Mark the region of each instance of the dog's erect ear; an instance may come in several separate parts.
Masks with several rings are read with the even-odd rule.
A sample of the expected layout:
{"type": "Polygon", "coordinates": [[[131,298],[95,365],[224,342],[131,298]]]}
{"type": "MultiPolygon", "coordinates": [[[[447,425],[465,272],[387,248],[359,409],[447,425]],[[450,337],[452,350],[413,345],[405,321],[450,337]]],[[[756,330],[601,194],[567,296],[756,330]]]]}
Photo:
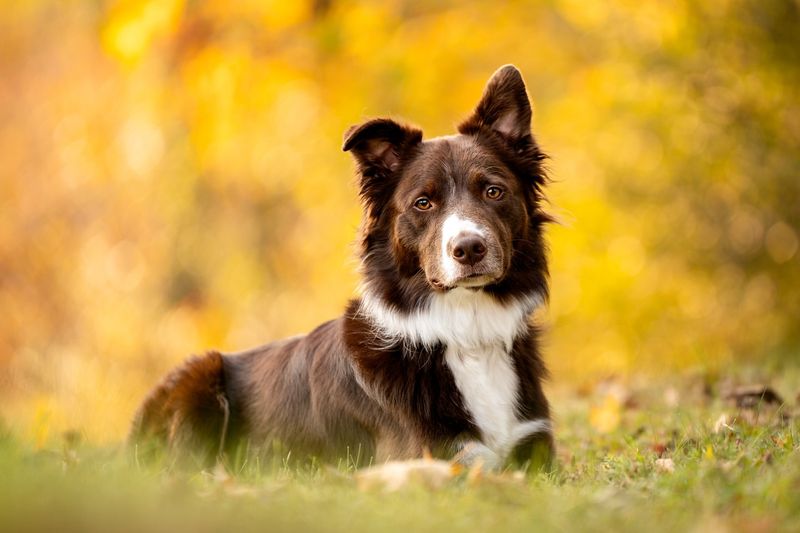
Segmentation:
{"type": "Polygon", "coordinates": [[[512,65],[505,65],[496,71],[491,77],[484,90],[483,96],[471,116],[459,125],[458,131],[463,134],[473,134],[482,128],[487,128],[495,132],[507,141],[515,144],[531,136],[531,106],[522,77],[518,69],[512,65]]]}
{"type": "Polygon", "coordinates": [[[395,171],[398,167],[402,157],[408,149],[420,142],[422,138],[422,132],[418,129],[401,125],[390,119],[381,118],[370,120],[360,125],[350,127],[345,133],[343,151],[352,151],[353,155],[358,163],[360,172],[367,176],[379,175],[385,176],[395,171]]]}

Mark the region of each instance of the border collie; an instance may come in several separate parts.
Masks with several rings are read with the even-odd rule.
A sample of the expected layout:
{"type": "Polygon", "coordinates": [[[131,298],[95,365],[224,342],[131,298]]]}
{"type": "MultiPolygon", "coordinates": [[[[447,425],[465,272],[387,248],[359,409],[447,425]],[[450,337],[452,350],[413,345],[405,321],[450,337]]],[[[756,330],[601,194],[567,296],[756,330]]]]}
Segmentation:
{"type": "Polygon", "coordinates": [[[541,387],[546,371],[538,350],[537,331],[529,315],[548,298],[547,269],[543,230],[550,218],[542,211],[545,157],[531,134],[531,107],[520,71],[508,64],[492,75],[477,106],[454,135],[423,140],[422,130],[384,118],[370,120],[346,131],[343,148],[355,157],[364,212],[359,245],[363,280],[360,297],[350,301],[343,316],[323,324],[310,333],[236,354],[211,353],[190,359],[167,376],[144,401],[135,418],[130,439],[137,445],[154,441],[177,458],[193,457],[207,463],[244,442],[255,449],[329,461],[347,456],[361,463],[420,457],[424,452],[469,464],[481,461],[485,467],[526,466],[544,450],[545,464],[552,455],[553,443],[548,403],[541,387]]]}

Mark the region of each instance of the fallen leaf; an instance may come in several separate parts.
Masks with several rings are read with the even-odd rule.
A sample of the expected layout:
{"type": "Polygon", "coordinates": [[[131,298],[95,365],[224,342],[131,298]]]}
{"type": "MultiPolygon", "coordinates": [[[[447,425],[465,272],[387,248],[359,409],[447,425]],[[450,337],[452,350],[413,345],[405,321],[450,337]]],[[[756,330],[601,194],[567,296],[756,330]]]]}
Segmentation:
{"type": "Polygon", "coordinates": [[[225,467],[221,462],[218,462],[213,469],[209,474],[210,477],[213,482],[224,485],[230,484],[234,484],[235,482],[234,478],[231,476],[225,467]]]}
{"type": "Polygon", "coordinates": [[[660,458],[667,450],[667,445],[666,445],[662,443],[655,443],[651,445],[651,450],[657,454],[660,458]]]}
{"type": "Polygon", "coordinates": [[[725,399],[729,401],[734,402],[737,407],[742,408],[753,409],[762,405],[766,405],[770,404],[778,406],[782,405],[784,402],[783,398],[768,385],[751,385],[735,387],[725,394],[725,399]]]}
{"type": "Polygon", "coordinates": [[[733,429],[730,425],[729,419],[727,414],[723,413],[716,421],[713,428],[713,432],[718,434],[724,430],[731,430],[733,429]]]}
{"type": "Polygon", "coordinates": [[[655,461],[655,466],[657,471],[663,473],[673,473],[675,469],[674,461],[670,458],[660,458],[655,461]]]}
{"type": "Polygon", "coordinates": [[[489,487],[493,489],[500,489],[508,487],[516,488],[525,484],[525,473],[521,471],[510,471],[498,473],[484,470],[479,477],[474,480],[470,485],[472,487],[489,487]]]}
{"type": "Polygon", "coordinates": [[[258,494],[256,488],[239,482],[229,473],[223,464],[217,463],[211,472],[205,472],[207,479],[211,482],[206,489],[199,492],[200,497],[214,497],[221,493],[233,496],[254,496],[258,494]]]}
{"type": "Polygon", "coordinates": [[[442,487],[457,475],[460,470],[458,466],[445,461],[428,459],[417,459],[417,460],[389,462],[362,470],[356,473],[356,480],[358,488],[363,491],[380,490],[387,492],[393,492],[412,485],[434,490],[442,487]]]}

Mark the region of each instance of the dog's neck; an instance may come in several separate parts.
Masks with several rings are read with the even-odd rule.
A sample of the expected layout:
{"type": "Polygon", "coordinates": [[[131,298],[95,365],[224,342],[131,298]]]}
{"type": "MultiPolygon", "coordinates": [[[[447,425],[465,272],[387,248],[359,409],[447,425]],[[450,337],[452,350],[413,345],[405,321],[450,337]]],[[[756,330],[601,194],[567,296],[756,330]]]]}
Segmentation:
{"type": "Polygon", "coordinates": [[[484,346],[501,345],[506,352],[510,351],[517,336],[527,331],[529,315],[543,303],[543,297],[535,292],[501,302],[482,290],[459,288],[442,293],[434,293],[415,309],[405,313],[371,290],[368,285],[362,289],[359,312],[370,323],[377,337],[388,344],[402,343],[430,349],[438,345],[453,348],[475,348],[484,346]]]}

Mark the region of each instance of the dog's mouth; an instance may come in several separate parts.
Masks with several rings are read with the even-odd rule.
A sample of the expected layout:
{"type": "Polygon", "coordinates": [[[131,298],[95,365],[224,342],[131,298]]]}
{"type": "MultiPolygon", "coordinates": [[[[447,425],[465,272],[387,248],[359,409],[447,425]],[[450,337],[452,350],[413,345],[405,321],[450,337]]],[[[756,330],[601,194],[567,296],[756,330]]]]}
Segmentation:
{"type": "Polygon", "coordinates": [[[429,283],[436,289],[442,291],[447,291],[460,288],[480,289],[497,282],[499,280],[497,276],[485,273],[476,272],[457,278],[446,283],[437,278],[433,278],[429,279],[429,283]]]}
{"type": "Polygon", "coordinates": [[[457,280],[452,284],[456,287],[479,288],[488,285],[496,281],[496,277],[486,274],[478,273],[474,273],[457,280]]]}

